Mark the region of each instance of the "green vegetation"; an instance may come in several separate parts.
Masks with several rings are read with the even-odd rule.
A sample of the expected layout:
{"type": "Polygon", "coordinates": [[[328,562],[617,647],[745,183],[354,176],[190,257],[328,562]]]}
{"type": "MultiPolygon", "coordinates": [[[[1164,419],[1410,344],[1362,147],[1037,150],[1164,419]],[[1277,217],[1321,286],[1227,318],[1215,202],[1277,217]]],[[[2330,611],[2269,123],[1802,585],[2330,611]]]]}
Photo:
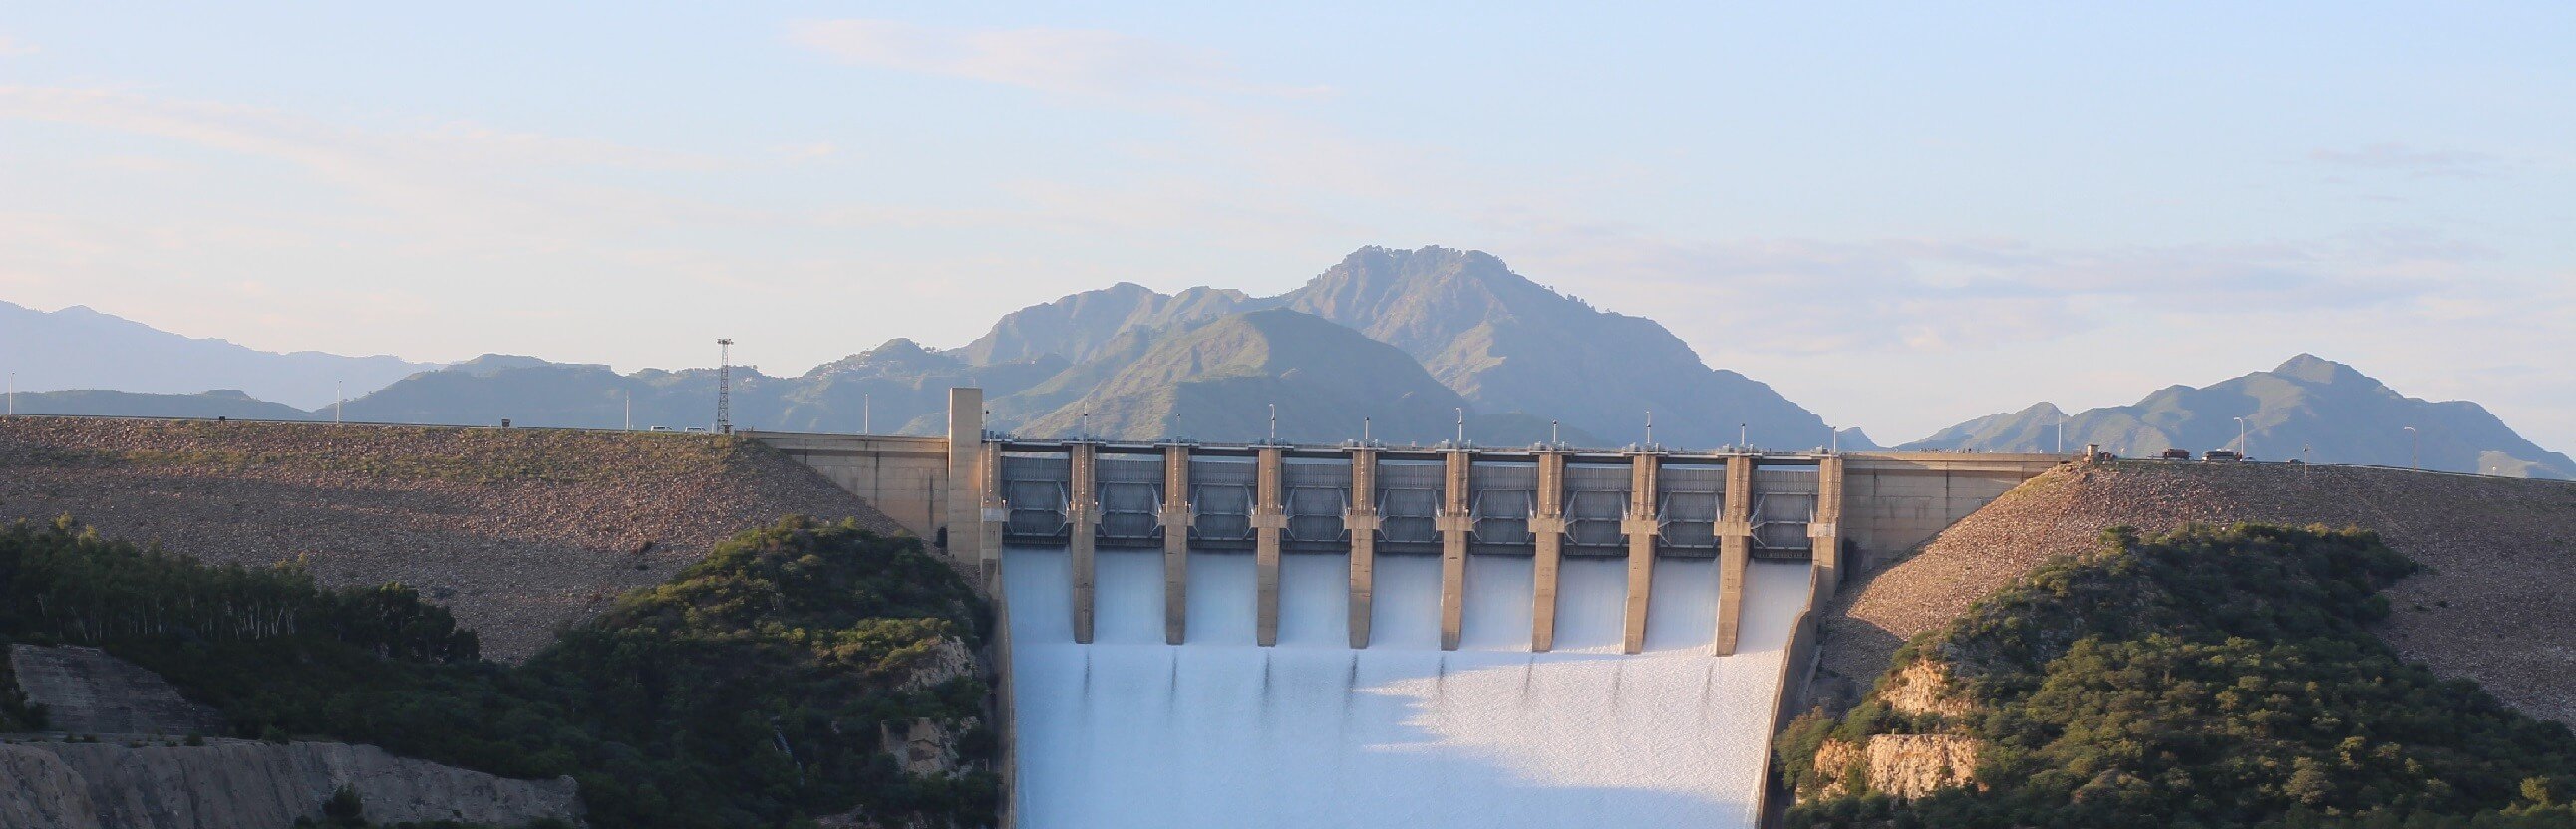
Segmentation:
{"type": "MultiPolygon", "coordinates": [[[[881,537],[850,524],[828,525],[794,517],[731,539],[667,584],[625,595],[604,617],[573,629],[523,667],[482,661],[473,635],[405,586],[323,590],[300,567],[225,568],[98,538],[65,519],[42,529],[22,523],[0,532],[0,639],[95,645],[163,674],[191,697],[223,711],[239,737],[279,740],[303,734],[377,744],[397,753],[525,779],[572,774],[597,825],[645,827],[784,826],[804,817],[862,808],[879,820],[984,825],[993,822],[999,787],[995,774],[975,770],[951,779],[907,775],[880,749],[880,726],[928,719],[961,729],[980,718],[987,688],[970,673],[919,688],[904,682],[951,638],[979,643],[986,613],[961,578],[925,553],[916,539],[881,537]]],[[[971,728],[960,739],[968,762],[989,758],[997,743],[988,729],[971,728]]]]}
{"type": "Polygon", "coordinates": [[[2440,679],[2424,666],[2405,664],[2365,626],[2390,613],[2379,588],[2416,568],[2368,532],[2239,525],[2225,530],[2198,526],[2149,540],[2115,529],[2094,554],[2051,562],[1897,653],[1896,669],[1929,659],[1947,666],[1949,698],[1967,702],[1965,715],[1900,712],[1888,703],[1889,680],[1843,719],[1803,716],[1781,739],[1781,771],[1802,799],[1791,815],[1794,826],[2091,827],[2504,827],[2576,825],[2576,739],[2566,727],[2515,714],[2469,681],[2440,679]],[[1829,740],[1856,747],[1881,734],[1949,734],[1975,738],[1980,748],[1975,786],[1946,788],[1908,802],[1875,792],[1859,768],[1818,772],[1814,758],[1829,740]]]}

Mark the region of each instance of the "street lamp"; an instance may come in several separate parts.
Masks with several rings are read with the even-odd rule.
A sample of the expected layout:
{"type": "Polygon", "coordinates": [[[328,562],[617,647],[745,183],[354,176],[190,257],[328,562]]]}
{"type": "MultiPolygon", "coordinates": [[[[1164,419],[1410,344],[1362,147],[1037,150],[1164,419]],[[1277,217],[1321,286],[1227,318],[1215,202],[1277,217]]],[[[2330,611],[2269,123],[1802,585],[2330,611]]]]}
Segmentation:
{"type": "Polygon", "coordinates": [[[2415,426],[2403,427],[2410,437],[2410,469],[2420,470],[2420,434],[2415,426]]]}
{"type": "Polygon", "coordinates": [[[2247,443],[2247,426],[2245,417],[2234,418],[2240,427],[2240,438],[2237,444],[2237,453],[2241,459],[2250,458],[2250,453],[2247,443]]]}

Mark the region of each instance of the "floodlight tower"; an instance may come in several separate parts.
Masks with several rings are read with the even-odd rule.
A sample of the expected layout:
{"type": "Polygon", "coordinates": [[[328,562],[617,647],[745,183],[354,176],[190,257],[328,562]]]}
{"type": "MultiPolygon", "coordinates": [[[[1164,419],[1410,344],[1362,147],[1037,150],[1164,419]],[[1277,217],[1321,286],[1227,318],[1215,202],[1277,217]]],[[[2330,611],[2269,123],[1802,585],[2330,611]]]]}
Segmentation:
{"type": "Polygon", "coordinates": [[[720,434],[730,434],[729,406],[730,386],[730,350],[733,340],[729,338],[720,338],[715,341],[720,345],[719,384],[716,407],[716,431],[720,434]]]}

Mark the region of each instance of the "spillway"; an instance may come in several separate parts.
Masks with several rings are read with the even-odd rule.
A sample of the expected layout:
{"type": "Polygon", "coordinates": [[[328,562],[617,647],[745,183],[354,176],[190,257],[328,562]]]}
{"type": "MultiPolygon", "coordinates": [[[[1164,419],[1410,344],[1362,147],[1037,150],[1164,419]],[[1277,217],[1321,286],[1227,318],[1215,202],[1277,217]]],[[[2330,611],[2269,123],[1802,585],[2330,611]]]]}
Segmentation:
{"type": "Polygon", "coordinates": [[[1010,606],[1019,825],[1028,829],[1167,827],[1289,827],[1754,826],[1777,680],[1792,624],[1807,591],[1807,564],[1754,563],[1747,576],[1741,645],[1733,657],[1707,656],[1717,610],[1717,568],[1712,561],[1670,557],[1656,562],[1644,654],[1619,655],[1626,577],[1623,559],[1568,557],[1562,566],[1556,650],[1530,653],[1532,560],[1513,556],[1469,556],[1461,651],[1438,650],[1440,565],[1436,556],[1384,555],[1377,559],[1371,647],[1348,648],[1346,557],[1291,553],[1281,558],[1279,646],[1255,645],[1255,565],[1250,552],[1192,552],[1187,575],[1188,643],[1165,645],[1161,552],[1101,549],[1097,555],[1097,629],[1092,645],[1073,642],[1068,557],[1062,549],[1012,548],[1004,552],[1004,586],[1010,606]]]}

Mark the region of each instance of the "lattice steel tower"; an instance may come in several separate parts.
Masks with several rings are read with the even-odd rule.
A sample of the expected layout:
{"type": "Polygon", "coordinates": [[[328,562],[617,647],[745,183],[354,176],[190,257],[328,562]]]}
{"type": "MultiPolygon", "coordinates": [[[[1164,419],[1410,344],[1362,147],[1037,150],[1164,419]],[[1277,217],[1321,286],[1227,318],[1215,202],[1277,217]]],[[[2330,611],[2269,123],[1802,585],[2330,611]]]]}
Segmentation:
{"type": "Polygon", "coordinates": [[[715,341],[720,345],[719,386],[716,405],[716,431],[720,434],[730,434],[731,430],[729,416],[730,377],[729,373],[730,365],[729,350],[734,341],[728,338],[720,338],[715,341]]]}

